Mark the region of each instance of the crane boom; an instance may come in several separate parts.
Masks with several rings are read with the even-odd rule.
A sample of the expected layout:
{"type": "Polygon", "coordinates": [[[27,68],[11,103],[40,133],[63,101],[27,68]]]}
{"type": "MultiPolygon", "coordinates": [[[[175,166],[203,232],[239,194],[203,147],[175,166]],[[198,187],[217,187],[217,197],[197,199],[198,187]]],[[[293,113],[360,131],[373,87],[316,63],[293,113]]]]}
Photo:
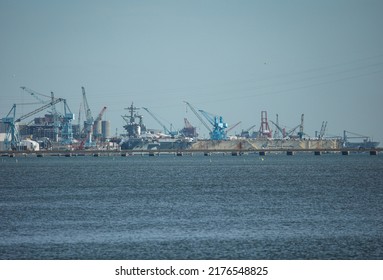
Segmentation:
{"type": "Polygon", "coordinates": [[[93,117],[89,106],[88,103],[86,95],[85,89],[86,88],[82,87],[83,100],[84,108],[86,115],[86,122],[91,125],[93,122],[93,117]]]}
{"type": "Polygon", "coordinates": [[[15,120],[15,122],[20,122],[20,121],[29,117],[50,107],[64,100],[65,99],[59,98],[57,98],[49,103],[29,113],[22,116],[15,120]]]}
{"type": "Polygon", "coordinates": [[[45,104],[46,103],[49,101],[45,101],[39,97],[39,95],[42,96],[50,98],[51,97],[43,94],[41,94],[35,91],[24,86],[20,87],[20,88],[27,92],[41,103],[45,104]]]}
{"type": "Polygon", "coordinates": [[[255,127],[257,125],[253,125],[251,126],[244,131],[249,131],[255,127]]]}
{"type": "Polygon", "coordinates": [[[363,135],[356,133],[344,130],[344,133],[343,131],[345,141],[347,141],[347,139],[353,139],[351,138],[359,139],[357,138],[361,139],[365,139],[367,140],[371,137],[363,135]],[[350,136],[347,134],[350,134],[354,136],[350,136]]]}
{"type": "Polygon", "coordinates": [[[183,102],[188,105],[188,106],[197,117],[200,121],[206,128],[210,133],[212,132],[211,128],[208,125],[203,119],[197,112],[191,104],[185,101],[183,102]]]}
{"type": "Polygon", "coordinates": [[[78,128],[80,132],[82,131],[81,128],[81,117],[82,103],[80,103],[79,111],[78,116],[78,128]]]}
{"type": "Polygon", "coordinates": [[[102,119],[102,117],[107,108],[108,107],[104,106],[98,115],[95,121],[98,122],[96,121],[101,121],[102,119]]]}
{"type": "Polygon", "coordinates": [[[20,88],[29,93],[41,102],[45,103],[47,102],[43,100],[38,97],[38,96],[42,96],[47,98],[51,98],[52,97],[44,94],[42,94],[31,89],[24,86],[21,86],[20,88]]]}
{"type": "Polygon", "coordinates": [[[93,131],[95,139],[96,140],[100,140],[101,136],[102,136],[102,132],[101,123],[102,117],[104,113],[107,108],[108,107],[104,106],[99,113],[93,124],[93,131]]]}
{"type": "MultiPolygon", "coordinates": [[[[284,129],[280,127],[277,123],[271,120],[270,121],[273,125],[274,123],[274,125],[277,129],[280,133],[281,132],[283,137],[287,136],[285,135],[286,133],[284,129]]],[[[274,136],[274,138],[279,138],[276,136],[274,136]]]]}
{"type": "Polygon", "coordinates": [[[208,120],[210,124],[214,126],[214,118],[211,116],[212,115],[203,110],[197,110],[201,113],[202,113],[203,116],[208,120]]]}
{"type": "Polygon", "coordinates": [[[236,123],[236,124],[232,126],[228,129],[227,130],[226,132],[228,132],[235,128],[236,127],[242,122],[240,121],[236,123]]]}
{"type": "Polygon", "coordinates": [[[141,108],[143,109],[149,113],[157,122],[164,130],[165,133],[169,133],[169,132],[165,125],[151,112],[148,108],[144,107],[141,108]]]}
{"type": "Polygon", "coordinates": [[[157,122],[161,126],[163,127],[165,133],[170,134],[168,135],[174,136],[178,134],[178,132],[169,130],[151,111],[147,108],[143,107],[141,108],[143,109],[149,113],[157,122]]]}
{"type": "Polygon", "coordinates": [[[327,125],[327,121],[323,121],[322,124],[321,129],[319,135],[319,137],[320,139],[324,137],[327,125]]]}

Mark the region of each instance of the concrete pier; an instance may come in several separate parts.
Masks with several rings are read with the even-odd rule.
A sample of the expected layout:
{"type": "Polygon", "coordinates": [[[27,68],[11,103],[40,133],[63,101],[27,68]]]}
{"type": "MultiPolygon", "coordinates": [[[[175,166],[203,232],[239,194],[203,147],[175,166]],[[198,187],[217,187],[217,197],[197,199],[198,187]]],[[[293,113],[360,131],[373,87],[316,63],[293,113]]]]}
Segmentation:
{"type": "Polygon", "coordinates": [[[302,148],[298,149],[272,148],[263,149],[201,149],[169,150],[107,150],[66,150],[68,151],[54,150],[28,151],[0,151],[0,156],[7,157],[34,156],[40,157],[51,156],[66,157],[73,156],[71,157],[82,156],[92,156],[96,157],[101,156],[122,156],[124,157],[136,155],[146,155],[153,156],[163,154],[174,154],[179,156],[182,154],[200,153],[205,156],[209,156],[215,154],[221,154],[225,155],[230,154],[237,156],[245,154],[259,154],[259,156],[264,156],[268,153],[284,153],[290,156],[301,153],[310,153],[316,155],[321,155],[325,153],[339,153],[342,155],[349,155],[352,153],[363,153],[376,156],[383,151],[383,148],[365,149],[340,148],[336,149],[306,149],[302,148]]]}

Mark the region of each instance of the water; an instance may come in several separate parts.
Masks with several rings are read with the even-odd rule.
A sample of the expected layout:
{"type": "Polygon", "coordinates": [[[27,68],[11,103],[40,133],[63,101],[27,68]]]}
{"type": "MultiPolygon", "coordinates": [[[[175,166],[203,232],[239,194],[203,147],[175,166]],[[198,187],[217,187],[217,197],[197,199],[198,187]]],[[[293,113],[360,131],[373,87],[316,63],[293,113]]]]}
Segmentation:
{"type": "Polygon", "coordinates": [[[278,155],[250,155],[238,157],[216,155],[209,157],[200,156],[118,157],[50,157],[38,158],[32,157],[0,158],[0,259],[383,259],[383,156],[370,156],[366,154],[354,154],[346,156],[328,154],[320,156],[299,154],[294,156],[278,155]]]}

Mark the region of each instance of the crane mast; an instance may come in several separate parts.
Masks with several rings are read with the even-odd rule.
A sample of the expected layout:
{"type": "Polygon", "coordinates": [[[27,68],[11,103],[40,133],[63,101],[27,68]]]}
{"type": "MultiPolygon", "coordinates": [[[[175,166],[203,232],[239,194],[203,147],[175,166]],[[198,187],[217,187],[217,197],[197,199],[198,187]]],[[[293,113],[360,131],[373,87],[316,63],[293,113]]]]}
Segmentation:
{"type": "Polygon", "coordinates": [[[78,117],[78,124],[79,136],[81,133],[81,129],[82,131],[81,126],[81,115],[82,107],[82,103],[80,103],[78,117]]]}
{"type": "Polygon", "coordinates": [[[299,131],[298,135],[300,139],[302,139],[304,134],[304,114],[302,114],[301,117],[301,122],[299,126],[299,131]]]}
{"type": "Polygon", "coordinates": [[[83,86],[82,88],[83,102],[84,106],[86,121],[87,123],[92,124],[93,124],[93,118],[87,99],[85,89],[83,86]]]}
{"type": "Polygon", "coordinates": [[[67,104],[66,99],[64,99],[64,110],[63,123],[62,136],[62,140],[61,140],[63,144],[71,144],[73,143],[73,139],[72,120],[76,119],[75,118],[75,116],[71,111],[68,105],[67,104]]]}
{"type": "Polygon", "coordinates": [[[277,128],[274,133],[274,137],[273,135],[274,138],[279,139],[280,137],[280,131],[283,134],[282,130],[279,125],[279,116],[280,115],[276,114],[276,120],[275,124],[274,122],[270,120],[276,127],[277,128]]]}
{"type": "Polygon", "coordinates": [[[6,117],[2,118],[2,122],[7,125],[6,136],[4,142],[5,146],[7,150],[16,150],[18,146],[19,140],[19,134],[17,128],[15,124],[16,106],[16,104],[14,104],[9,112],[6,117]]]}
{"type": "Polygon", "coordinates": [[[93,128],[93,121],[94,121],[87,99],[85,89],[86,88],[82,87],[83,103],[85,114],[84,130],[86,135],[86,141],[85,145],[86,147],[90,147],[93,146],[92,140],[93,128]]]}

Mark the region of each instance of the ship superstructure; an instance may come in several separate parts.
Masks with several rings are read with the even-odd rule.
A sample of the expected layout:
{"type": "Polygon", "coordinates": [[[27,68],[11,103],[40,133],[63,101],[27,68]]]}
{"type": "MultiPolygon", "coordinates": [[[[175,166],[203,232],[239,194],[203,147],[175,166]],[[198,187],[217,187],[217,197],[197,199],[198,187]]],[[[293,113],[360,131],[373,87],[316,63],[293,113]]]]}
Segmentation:
{"type": "Polygon", "coordinates": [[[147,137],[143,137],[146,135],[146,127],[143,122],[143,116],[138,113],[139,108],[135,107],[133,101],[131,106],[124,109],[128,110],[129,114],[127,115],[123,115],[122,118],[126,121],[126,125],[123,126],[126,131],[122,138],[120,143],[121,149],[140,149],[138,148],[144,149],[147,144],[148,144],[149,140],[147,137]]]}

